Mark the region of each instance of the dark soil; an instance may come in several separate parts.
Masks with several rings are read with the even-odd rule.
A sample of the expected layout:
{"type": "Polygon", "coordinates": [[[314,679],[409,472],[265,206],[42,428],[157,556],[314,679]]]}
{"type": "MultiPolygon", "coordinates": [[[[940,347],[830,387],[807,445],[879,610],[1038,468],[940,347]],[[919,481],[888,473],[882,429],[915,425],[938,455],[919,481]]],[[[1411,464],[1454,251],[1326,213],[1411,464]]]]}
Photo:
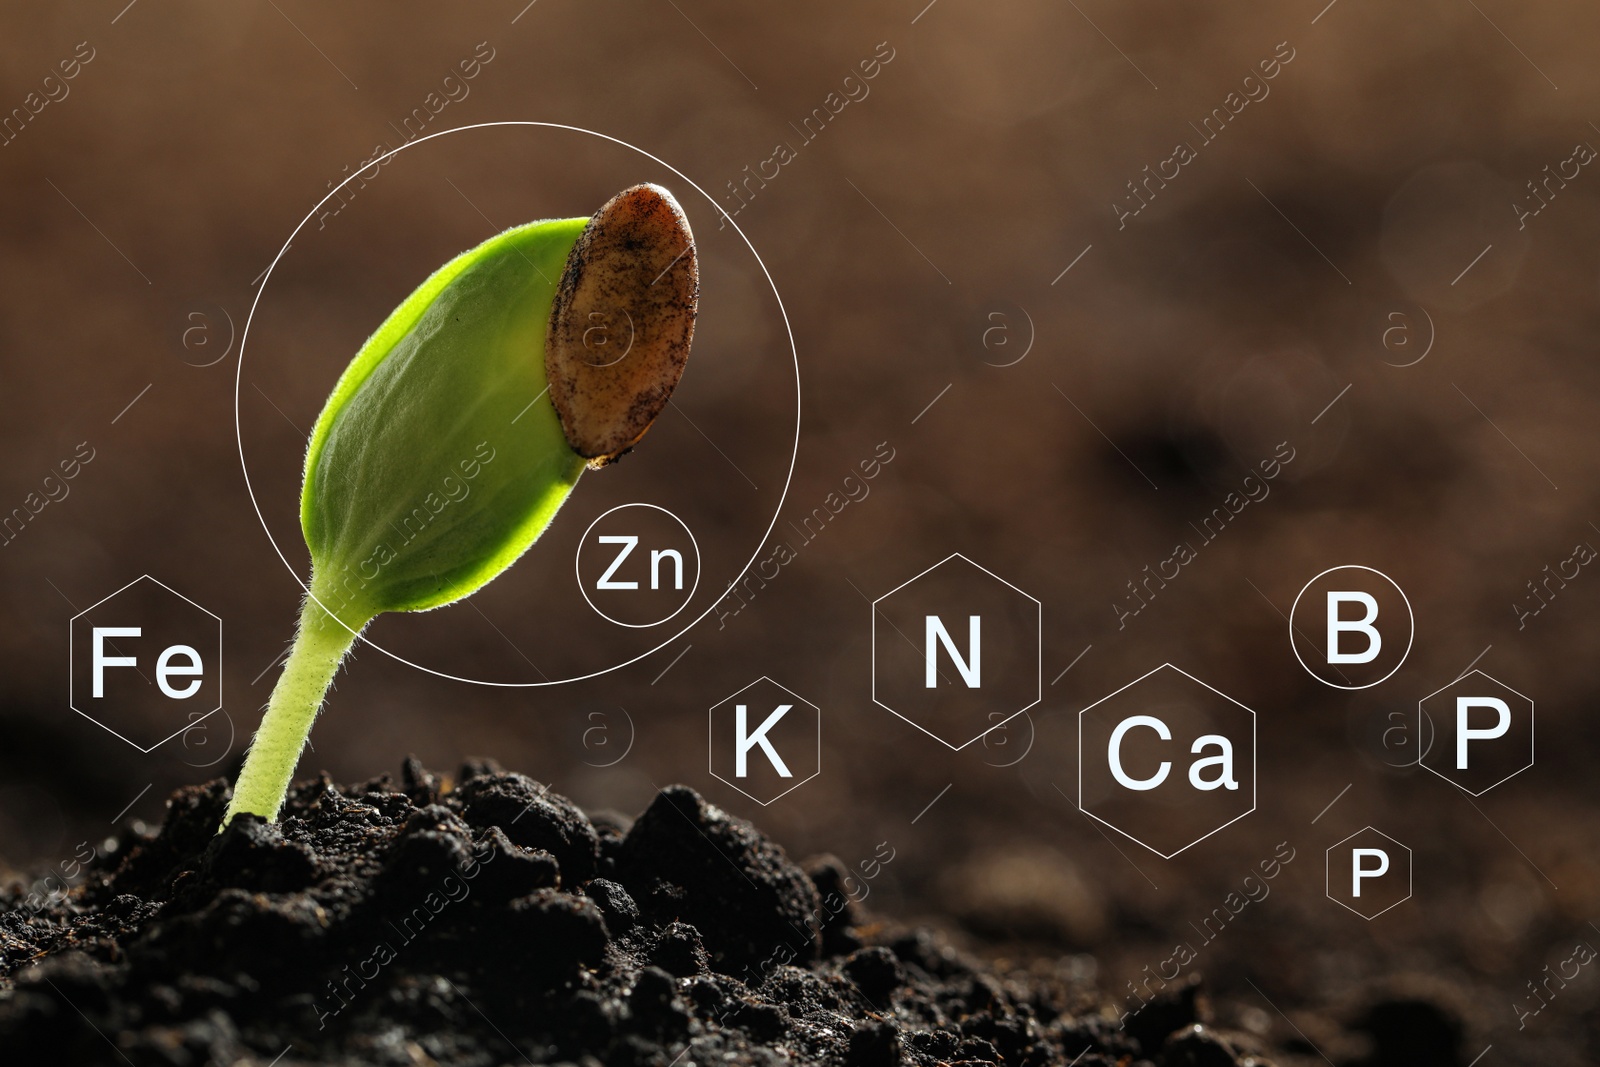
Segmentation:
{"type": "MultiPolygon", "coordinates": [[[[1017,968],[969,960],[926,931],[901,929],[863,913],[849,896],[857,883],[829,856],[798,866],[759,831],[680,786],[665,789],[636,821],[586,814],[536,782],[488,763],[468,764],[453,786],[410,760],[398,784],[387,776],[344,789],[324,779],[295,786],[277,826],[246,816],[215,835],[229,792],[222,779],[178,791],[159,833],[125,834],[74,889],[42,903],[9,888],[0,897],[0,1062],[78,1064],[500,1064],[562,1062],[616,1065],[819,1063],[858,1065],[920,1064],[1232,1065],[1267,1062],[1243,1035],[1213,1031],[1197,984],[1169,991],[1119,1026],[1081,958],[1017,968]]],[[[1391,1062],[1432,1063],[1426,1052],[1391,1062]]],[[[1401,1025],[1400,1044],[1417,1036],[1401,1025]]]]}

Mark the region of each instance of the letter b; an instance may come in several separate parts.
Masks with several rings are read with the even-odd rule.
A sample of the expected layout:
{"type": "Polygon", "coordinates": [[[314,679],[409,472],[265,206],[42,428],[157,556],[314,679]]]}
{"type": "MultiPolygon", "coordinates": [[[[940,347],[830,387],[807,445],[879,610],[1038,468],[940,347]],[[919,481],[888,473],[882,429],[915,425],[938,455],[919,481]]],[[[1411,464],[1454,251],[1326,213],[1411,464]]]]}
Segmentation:
{"type": "Polygon", "coordinates": [[[1359,591],[1328,591],[1327,596],[1327,660],[1329,664],[1360,664],[1373,662],[1379,654],[1382,646],[1381,635],[1372,624],[1377,618],[1379,611],[1376,599],[1368,593],[1359,591]],[[1342,652],[1340,646],[1340,635],[1349,632],[1361,632],[1367,637],[1367,647],[1361,652],[1342,652]],[[1340,618],[1340,606],[1345,603],[1361,604],[1365,609],[1365,616],[1357,620],[1348,620],[1340,618]]]}

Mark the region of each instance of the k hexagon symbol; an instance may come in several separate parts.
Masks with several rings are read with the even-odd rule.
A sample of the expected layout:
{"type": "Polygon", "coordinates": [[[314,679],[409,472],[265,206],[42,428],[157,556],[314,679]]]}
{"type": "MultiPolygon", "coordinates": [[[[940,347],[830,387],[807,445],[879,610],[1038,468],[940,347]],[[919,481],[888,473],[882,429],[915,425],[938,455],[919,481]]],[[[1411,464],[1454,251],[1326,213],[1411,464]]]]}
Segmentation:
{"type": "Polygon", "coordinates": [[[1167,662],[1079,712],[1079,810],[1165,858],[1169,859],[1256,810],[1256,715],[1251,709],[1167,662]]]}
{"type": "Polygon", "coordinates": [[[1475,669],[1419,702],[1419,736],[1423,736],[1423,718],[1432,726],[1433,743],[1419,760],[1422,766],[1471,795],[1479,796],[1534,764],[1534,701],[1482,672],[1475,669]]]}
{"type": "Polygon", "coordinates": [[[150,576],[144,575],[74,616],[69,623],[69,707],[146,754],[205,719],[221,708],[222,627],[220,617],[150,576]]]}
{"type": "Polygon", "coordinates": [[[957,552],[873,601],[873,698],[876,703],[953,750],[960,750],[1021,714],[1041,699],[1042,607],[1040,601],[957,552]]]}
{"type": "Polygon", "coordinates": [[[711,775],[765,807],[820,773],[820,708],[764,675],[710,708],[709,715],[709,768],[711,775]]]}
{"type": "Polygon", "coordinates": [[[1332,900],[1370,921],[1410,898],[1412,894],[1412,850],[1370,825],[1331,846],[1326,853],[1326,895],[1332,900]]]}

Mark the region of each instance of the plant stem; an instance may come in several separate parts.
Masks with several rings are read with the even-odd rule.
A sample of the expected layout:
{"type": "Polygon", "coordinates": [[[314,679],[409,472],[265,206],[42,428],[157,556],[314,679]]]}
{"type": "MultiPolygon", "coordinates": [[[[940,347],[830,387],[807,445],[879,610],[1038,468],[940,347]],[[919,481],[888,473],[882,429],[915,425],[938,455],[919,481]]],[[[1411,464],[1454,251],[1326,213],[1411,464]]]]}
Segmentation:
{"type": "Polygon", "coordinates": [[[220,831],[235,815],[245,811],[275,822],[285,797],[295,768],[332,679],[370,615],[346,626],[330,614],[310,595],[304,601],[295,641],[273,690],[260,727],[250,747],[220,831]]]}

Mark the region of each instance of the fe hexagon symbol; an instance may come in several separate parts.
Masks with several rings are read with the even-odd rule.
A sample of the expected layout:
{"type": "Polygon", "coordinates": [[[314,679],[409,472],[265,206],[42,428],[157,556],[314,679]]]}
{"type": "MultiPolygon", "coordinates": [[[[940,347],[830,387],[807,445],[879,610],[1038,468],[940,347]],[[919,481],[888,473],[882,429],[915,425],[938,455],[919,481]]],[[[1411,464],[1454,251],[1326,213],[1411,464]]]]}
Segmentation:
{"type": "Polygon", "coordinates": [[[1256,716],[1252,710],[1168,662],[1079,712],[1079,810],[1168,860],[1256,810],[1256,716]]]}
{"type": "Polygon", "coordinates": [[[218,616],[148,575],[142,576],[72,618],[69,624],[69,707],[146,754],[221,708],[222,626],[218,616]]]}
{"type": "Polygon", "coordinates": [[[764,675],[709,709],[709,768],[711,775],[765,807],[820,773],[820,708],[764,675]]]}
{"type": "Polygon", "coordinates": [[[1472,671],[1419,702],[1419,737],[1425,720],[1432,726],[1433,743],[1420,759],[1421,765],[1471,795],[1479,796],[1534,764],[1534,702],[1478,669],[1472,671]]]}
{"type": "Polygon", "coordinates": [[[1370,921],[1410,898],[1412,894],[1412,850],[1370,825],[1328,848],[1326,855],[1326,895],[1332,900],[1370,921]]]}
{"type": "Polygon", "coordinates": [[[953,750],[961,750],[1041,701],[1042,609],[1040,601],[957,552],[873,601],[873,701],[953,750]]]}

